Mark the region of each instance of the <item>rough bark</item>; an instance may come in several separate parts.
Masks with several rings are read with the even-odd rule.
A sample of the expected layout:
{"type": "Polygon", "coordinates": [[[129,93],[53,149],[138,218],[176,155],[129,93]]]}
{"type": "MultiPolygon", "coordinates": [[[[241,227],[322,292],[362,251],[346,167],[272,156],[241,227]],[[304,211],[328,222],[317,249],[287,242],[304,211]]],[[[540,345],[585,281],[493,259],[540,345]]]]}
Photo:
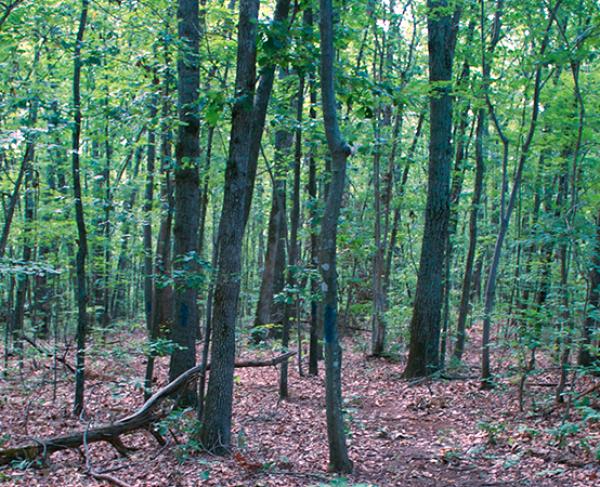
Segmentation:
{"type": "Polygon", "coordinates": [[[323,296],[322,305],[325,346],[325,357],[326,411],[329,454],[329,468],[334,472],[350,473],[354,466],[348,456],[344,427],[342,408],[341,379],[342,352],[338,337],[337,298],[336,244],[337,229],[346,177],[346,162],[351,152],[339,129],[334,86],[334,63],[335,55],[333,43],[334,33],[332,0],[320,0],[320,21],[321,49],[320,64],[322,105],[326,137],[331,159],[331,178],[326,205],[321,224],[319,255],[319,269],[321,274],[323,296]]]}
{"type": "MultiPolygon", "coordinates": [[[[177,132],[175,176],[175,198],[173,264],[175,278],[174,293],[174,319],[170,337],[177,346],[171,355],[169,376],[172,380],[188,369],[194,366],[196,360],[195,345],[197,325],[197,315],[195,275],[197,271],[196,263],[199,193],[199,174],[198,170],[200,153],[199,138],[199,121],[197,104],[199,95],[199,7],[198,0],[179,0],[177,13],[178,23],[178,33],[181,44],[177,65],[178,81],[177,85],[179,126],[177,132]]],[[[190,387],[184,397],[184,403],[195,403],[195,391],[190,387]]]]}
{"type": "Polygon", "coordinates": [[[410,346],[408,360],[404,374],[406,378],[420,377],[432,374],[440,368],[439,357],[440,326],[442,299],[442,274],[449,219],[449,197],[452,121],[452,101],[450,89],[458,15],[449,13],[447,0],[428,0],[428,28],[429,76],[432,92],[430,99],[430,129],[427,201],[425,215],[425,223],[414,305],[410,328],[410,346]]]}
{"type": "Polygon", "coordinates": [[[225,179],[224,195],[217,244],[217,273],[214,291],[213,324],[211,355],[212,370],[209,378],[200,439],[205,448],[216,453],[227,454],[231,441],[231,427],[233,392],[233,375],[235,351],[235,329],[241,277],[241,255],[246,216],[246,200],[250,177],[248,165],[251,143],[248,139],[248,134],[253,134],[254,111],[253,106],[256,71],[256,43],[259,0],[240,0],[239,14],[236,79],[235,84],[235,101],[232,108],[232,119],[225,179]]]}

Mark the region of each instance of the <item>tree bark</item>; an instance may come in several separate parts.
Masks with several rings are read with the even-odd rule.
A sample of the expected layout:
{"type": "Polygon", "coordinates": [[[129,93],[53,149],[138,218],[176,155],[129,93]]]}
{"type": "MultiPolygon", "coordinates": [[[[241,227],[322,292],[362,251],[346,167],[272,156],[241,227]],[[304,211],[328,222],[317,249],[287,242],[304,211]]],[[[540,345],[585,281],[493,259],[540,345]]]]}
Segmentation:
{"type": "Polygon", "coordinates": [[[596,353],[592,353],[594,336],[600,322],[600,209],[599,207],[595,223],[596,225],[596,235],[594,245],[592,251],[589,272],[589,290],[587,308],[587,314],[583,323],[582,334],[583,339],[578,356],[578,364],[585,367],[597,366],[600,361],[600,354],[596,353]]]}
{"type": "MultiPolygon", "coordinates": [[[[176,149],[176,164],[174,173],[175,185],[175,202],[173,264],[175,280],[174,293],[174,319],[170,337],[177,346],[171,355],[169,376],[172,380],[196,364],[195,342],[197,330],[196,280],[197,266],[196,252],[197,246],[199,191],[199,175],[198,171],[200,154],[199,135],[198,99],[199,95],[199,7],[198,0],[179,0],[177,13],[178,23],[178,33],[181,44],[177,63],[178,83],[178,108],[179,122],[176,149]]],[[[196,401],[194,388],[189,388],[184,395],[183,403],[192,404],[196,401]]]]}
{"type": "Polygon", "coordinates": [[[248,134],[253,134],[254,112],[253,108],[256,68],[256,43],[259,0],[240,0],[235,91],[235,100],[232,110],[232,120],[225,180],[223,204],[219,226],[217,259],[218,268],[214,292],[213,325],[211,356],[212,370],[209,378],[200,439],[205,448],[219,454],[227,454],[231,441],[231,427],[233,392],[233,377],[235,350],[235,328],[240,287],[242,243],[246,219],[246,199],[251,177],[248,166],[251,144],[256,142],[248,140],[248,134]]]}
{"type": "Polygon", "coordinates": [[[82,0],[82,6],[75,46],[74,57],[73,90],[73,117],[74,121],[72,135],[72,169],[73,187],[75,202],[75,216],[78,234],[78,248],[76,262],[77,286],[77,296],[78,316],[76,338],[77,344],[75,381],[74,414],[79,415],[83,410],[84,404],[85,356],[87,325],[87,312],[86,308],[88,299],[86,281],[87,231],[86,230],[81,188],[80,169],[81,107],[80,82],[82,64],[81,53],[88,12],[88,6],[89,0],[82,0]]]}
{"type": "Polygon", "coordinates": [[[452,121],[452,101],[450,86],[458,20],[458,12],[453,15],[448,11],[448,2],[444,0],[428,0],[428,26],[429,78],[433,93],[430,99],[430,129],[428,187],[424,230],[414,306],[410,329],[410,346],[408,360],[404,375],[408,378],[427,376],[437,371],[440,366],[439,357],[440,324],[442,300],[442,274],[449,219],[449,197],[452,121]]]}
{"type": "Polygon", "coordinates": [[[351,152],[350,148],[343,138],[338,123],[334,84],[334,63],[335,55],[333,43],[334,33],[332,0],[320,0],[321,63],[320,61],[322,105],[326,137],[331,159],[331,178],[326,205],[321,224],[319,255],[319,269],[321,274],[323,295],[322,306],[325,344],[326,400],[326,410],[329,451],[329,470],[341,473],[350,473],[354,466],[348,456],[344,427],[342,408],[341,379],[342,352],[338,337],[337,301],[336,236],[346,176],[346,162],[351,152]]]}

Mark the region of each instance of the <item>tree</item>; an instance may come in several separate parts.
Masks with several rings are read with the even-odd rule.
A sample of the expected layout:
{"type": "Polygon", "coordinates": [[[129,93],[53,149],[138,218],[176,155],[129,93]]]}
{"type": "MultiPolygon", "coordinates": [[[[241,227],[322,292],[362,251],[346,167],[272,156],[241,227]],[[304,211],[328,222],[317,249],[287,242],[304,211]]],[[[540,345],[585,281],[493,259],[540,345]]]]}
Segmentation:
{"type": "Polygon", "coordinates": [[[460,11],[450,14],[447,0],[428,0],[428,37],[430,96],[430,130],[427,198],[424,229],[416,292],[410,329],[410,346],[408,360],[404,373],[407,378],[426,376],[435,372],[440,368],[439,358],[440,326],[442,299],[442,275],[449,217],[449,195],[452,123],[452,100],[450,87],[457,28],[460,11]]]}
{"type": "Polygon", "coordinates": [[[251,177],[248,172],[248,165],[251,140],[246,136],[252,133],[254,117],[253,105],[255,88],[257,23],[259,6],[258,0],[240,0],[236,75],[235,86],[235,102],[232,108],[232,120],[226,172],[223,205],[219,226],[217,258],[218,268],[214,292],[213,323],[213,339],[211,351],[211,372],[208,384],[201,435],[202,444],[206,449],[222,454],[228,451],[231,439],[231,424],[233,393],[233,378],[235,351],[235,330],[240,284],[242,242],[246,218],[246,197],[251,177]]]}
{"type": "MultiPolygon", "coordinates": [[[[502,248],[521,183],[524,167],[532,141],[536,131],[539,112],[540,95],[542,87],[542,64],[537,64],[534,74],[534,88],[531,114],[527,134],[522,146],[519,160],[514,175],[513,183],[509,199],[506,205],[501,204],[500,224],[495,243],[492,260],[488,272],[485,290],[484,314],[482,338],[482,353],[481,357],[482,367],[481,379],[483,388],[489,388],[493,386],[491,374],[490,353],[490,336],[492,315],[495,303],[497,279],[502,248]]],[[[488,104],[495,127],[503,144],[503,168],[508,166],[508,146],[509,142],[501,127],[488,97],[488,104]]],[[[538,56],[543,56],[548,46],[551,27],[562,0],[558,0],[550,10],[550,18],[545,29],[538,56]]]]}
{"type": "Polygon", "coordinates": [[[346,178],[346,162],[351,153],[351,149],[343,138],[338,124],[334,83],[334,48],[333,43],[334,33],[332,0],[320,0],[320,21],[321,47],[320,67],[321,83],[321,96],[325,131],[331,159],[331,178],[326,205],[321,224],[319,239],[320,244],[318,265],[323,284],[322,308],[325,345],[325,357],[326,411],[330,470],[342,473],[352,471],[353,465],[348,456],[343,422],[341,388],[341,372],[342,350],[339,342],[337,312],[337,288],[336,243],[338,222],[346,178]]]}
{"type": "MultiPolygon", "coordinates": [[[[197,322],[196,288],[197,258],[196,254],[198,223],[197,213],[199,205],[199,178],[198,169],[200,153],[199,138],[199,129],[200,123],[197,108],[199,93],[199,59],[198,55],[199,37],[199,7],[198,0],[179,0],[177,13],[179,38],[181,42],[177,63],[178,79],[177,83],[179,124],[177,134],[176,155],[176,164],[174,174],[175,190],[173,272],[175,276],[174,293],[174,318],[171,334],[172,341],[177,345],[171,356],[169,376],[172,381],[182,373],[195,365],[195,341],[198,327],[197,322]]],[[[188,388],[184,402],[195,403],[195,391],[188,388]]]]}
{"type": "Polygon", "coordinates": [[[85,355],[87,324],[87,300],[86,273],[87,235],[83,205],[80,174],[81,103],[80,83],[82,62],[81,54],[88,13],[88,0],[82,0],[80,20],[75,43],[73,81],[73,119],[72,144],[72,175],[75,204],[75,214],[78,236],[77,246],[78,245],[76,266],[77,280],[77,305],[78,309],[77,330],[77,345],[75,383],[74,414],[79,415],[84,409],[85,355]]]}

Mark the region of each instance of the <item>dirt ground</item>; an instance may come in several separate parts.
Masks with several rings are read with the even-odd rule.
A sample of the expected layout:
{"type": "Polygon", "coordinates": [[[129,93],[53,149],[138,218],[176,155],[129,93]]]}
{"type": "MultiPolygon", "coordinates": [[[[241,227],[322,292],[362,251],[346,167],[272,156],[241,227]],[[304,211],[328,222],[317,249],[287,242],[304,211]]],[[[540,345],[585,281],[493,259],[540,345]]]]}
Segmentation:
{"type": "MultiPolygon", "coordinates": [[[[507,374],[494,391],[482,391],[476,378],[477,355],[467,355],[467,367],[459,379],[411,383],[401,378],[403,364],[365,357],[352,340],[345,340],[343,365],[344,399],[349,429],[348,442],[355,473],[343,478],[328,474],[323,372],[320,377],[299,377],[295,361],[290,363],[290,400],[278,401],[278,369],[271,367],[236,370],[234,417],[235,454],[224,458],[198,453],[186,441],[186,425],[192,425],[191,412],[168,421],[167,445],[162,447],[145,431],[124,437],[125,445],[136,449],[125,459],[103,442],[90,445],[87,457],[94,472],[106,472],[128,486],[319,486],[323,485],[400,486],[590,486],[599,484],[600,466],[595,456],[600,444],[600,423],[581,421],[581,412],[572,407],[568,416],[562,406],[545,415],[538,412],[551,407],[558,370],[553,369],[530,378],[526,391],[524,412],[519,411],[518,374],[507,374]]],[[[0,437],[6,446],[17,445],[27,439],[82,429],[129,414],[142,404],[141,382],[144,366],[141,335],[111,338],[110,353],[93,353],[88,362],[86,418],[74,418],[70,413],[72,407],[73,379],[60,364],[55,377],[52,358],[27,358],[21,375],[14,370],[0,382],[0,437]]],[[[55,452],[43,467],[22,464],[0,469],[0,482],[6,485],[49,486],[86,486],[103,484],[87,475],[85,453],[81,451],[55,452]]],[[[577,377],[569,386],[580,394],[596,384],[589,377],[577,377]]],[[[159,359],[157,387],[166,383],[167,358],[159,359]]],[[[495,357],[496,371],[510,371],[511,362],[495,357]]],[[[598,394],[589,394],[588,412],[598,411],[598,394]]],[[[273,356],[276,352],[248,352],[245,356],[273,356]]]]}

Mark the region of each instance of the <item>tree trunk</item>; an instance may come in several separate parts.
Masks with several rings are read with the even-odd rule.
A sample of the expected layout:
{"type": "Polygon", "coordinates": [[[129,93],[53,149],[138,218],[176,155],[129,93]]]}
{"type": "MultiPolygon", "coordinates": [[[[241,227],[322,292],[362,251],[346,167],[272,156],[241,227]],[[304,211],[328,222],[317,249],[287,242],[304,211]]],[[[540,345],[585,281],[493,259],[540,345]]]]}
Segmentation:
{"type": "MultiPolygon", "coordinates": [[[[171,356],[169,372],[170,380],[174,380],[180,374],[194,366],[196,361],[195,344],[197,325],[196,285],[197,261],[196,255],[197,245],[199,190],[199,176],[198,172],[200,151],[199,140],[198,98],[199,94],[199,60],[198,56],[199,38],[199,9],[198,0],[179,0],[177,13],[178,23],[178,33],[181,44],[177,63],[178,81],[178,107],[179,123],[176,148],[175,185],[175,205],[173,263],[175,279],[174,294],[174,319],[170,337],[177,346],[171,356]]],[[[191,387],[184,393],[183,404],[195,404],[195,390],[191,387]]]]}
{"type": "Polygon", "coordinates": [[[477,226],[481,196],[483,187],[483,179],[485,168],[483,149],[483,134],[486,121],[485,112],[485,108],[480,108],[478,114],[475,147],[476,157],[475,179],[469,219],[469,240],[462,285],[461,296],[456,334],[456,341],[453,356],[457,361],[461,361],[465,343],[466,333],[466,322],[469,311],[469,304],[471,291],[473,268],[477,243],[477,226]]]}
{"type": "MultiPolygon", "coordinates": [[[[309,202],[310,240],[310,268],[316,270],[309,276],[310,292],[310,326],[309,349],[309,375],[318,375],[318,361],[323,358],[322,343],[322,329],[319,325],[318,310],[319,306],[317,300],[319,283],[315,275],[318,263],[318,228],[317,224],[318,208],[316,165],[313,147],[310,147],[308,157],[308,182],[307,186],[309,202]]],[[[310,123],[314,125],[317,117],[315,107],[317,103],[316,76],[315,69],[311,68],[308,73],[309,85],[309,98],[310,104],[309,113],[310,123]]],[[[303,24],[309,33],[313,33],[313,12],[311,8],[306,8],[303,17],[303,24]]]]}
{"type": "Polygon", "coordinates": [[[599,207],[595,223],[596,225],[596,236],[591,255],[591,259],[589,271],[589,291],[587,307],[587,314],[583,323],[582,334],[583,339],[578,356],[578,364],[585,367],[597,366],[600,361],[600,355],[597,350],[593,354],[594,346],[594,337],[600,321],[600,209],[599,207]]]}
{"type": "Polygon", "coordinates": [[[382,221],[380,181],[380,163],[381,155],[380,126],[381,122],[379,113],[378,112],[374,122],[375,134],[375,152],[373,156],[374,210],[374,228],[373,226],[375,250],[373,258],[372,270],[373,274],[372,279],[373,308],[372,319],[371,354],[374,356],[381,356],[384,352],[386,329],[384,318],[385,306],[384,281],[384,250],[381,225],[382,221]]]}
{"type": "MultiPolygon", "coordinates": [[[[490,340],[492,315],[495,303],[495,299],[498,271],[503,243],[507,232],[521,182],[524,165],[528,156],[528,152],[536,130],[539,111],[539,100],[542,87],[542,65],[538,64],[535,70],[534,90],[532,104],[532,110],[528,132],[523,144],[514,177],[513,185],[508,203],[500,219],[500,225],[495,244],[494,251],[486,282],[482,339],[482,351],[481,358],[482,366],[481,385],[484,390],[493,386],[490,362],[490,340]]],[[[562,0],[558,0],[550,12],[550,16],[540,48],[539,57],[543,56],[548,45],[550,29],[562,0]]],[[[508,155],[508,140],[503,133],[490,103],[489,102],[490,111],[495,125],[504,146],[503,161],[503,167],[507,167],[508,155]]]]}
{"type": "MultiPolygon", "coordinates": [[[[267,246],[261,283],[257,305],[254,326],[259,328],[253,330],[253,338],[256,343],[273,334],[260,326],[276,323],[273,298],[275,291],[275,284],[280,270],[278,264],[280,250],[285,241],[282,237],[282,227],[285,223],[285,179],[279,176],[280,169],[277,165],[274,169],[272,185],[272,198],[268,229],[267,246]]],[[[277,322],[281,323],[281,316],[277,322]]]]}
{"type": "Polygon", "coordinates": [[[73,117],[74,121],[72,135],[72,169],[73,187],[75,202],[75,216],[78,233],[78,247],[76,263],[77,283],[77,296],[78,316],[76,338],[77,344],[75,381],[74,414],[79,415],[83,410],[84,404],[85,356],[87,325],[87,312],[86,308],[88,300],[86,282],[87,235],[85,223],[81,188],[80,167],[81,107],[80,82],[82,61],[81,53],[88,12],[88,0],[82,0],[82,7],[78,30],[75,44],[74,59],[73,88],[73,117]]]}
{"type": "MultiPolygon", "coordinates": [[[[172,79],[170,67],[169,46],[165,40],[164,49],[165,63],[166,67],[161,90],[161,158],[161,170],[160,191],[161,213],[158,234],[157,233],[154,266],[155,275],[152,302],[152,327],[150,339],[155,340],[161,335],[167,335],[173,327],[174,317],[173,294],[173,287],[169,282],[171,275],[171,234],[174,205],[173,185],[171,175],[171,143],[172,135],[168,120],[170,115],[170,91],[172,79]]],[[[151,351],[147,358],[144,388],[146,399],[151,394],[154,371],[154,362],[155,354],[151,351]]]]}
{"type": "Polygon", "coordinates": [[[329,449],[329,470],[341,473],[350,473],[354,466],[348,456],[344,427],[342,408],[341,379],[342,352],[338,337],[337,304],[336,242],[338,221],[341,207],[346,175],[346,161],[352,151],[342,137],[338,124],[334,84],[334,48],[333,43],[334,33],[332,0],[320,0],[321,64],[320,62],[322,105],[325,131],[331,159],[331,178],[326,205],[321,224],[319,259],[318,264],[322,279],[323,301],[322,299],[324,335],[325,339],[326,405],[327,428],[329,449]]]}
{"type": "Polygon", "coordinates": [[[408,378],[428,376],[440,368],[439,357],[440,324],[442,300],[442,271],[444,267],[444,254],[447,236],[449,215],[449,193],[451,152],[452,116],[452,98],[448,84],[451,80],[458,15],[452,15],[448,10],[448,2],[444,0],[428,0],[427,4],[430,11],[428,18],[429,78],[434,94],[430,99],[430,130],[429,153],[428,188],[424,230],[414,306],[410,329],[411,334],[408,361],[403,375],[408,378]]]}
{"type": "Polygon", "coordinates": [[[235,328],[240,287],[242,243],[246,219],[246,199],[251,177],[248,165],[251,144],[256,142],[248,140],[248,134],[256,135],[253,131],[254,113],[253,106],[256,69],[256,43],[259,0],[240,0],[236,78],[235,85],[236,101],[232,108],[232,122],[226,171],[223,204],[219,226],[217,259],[218,268],[214,292],[213,329],[211,356],[212,368],[208,384],[200,440],[205,448],[216,453],[224,454],[228,452],[231,441],[231,427],[233,392],[233,377],[235,350],[235,328]]]}
{"type": "MultiPolygon", "coordinates": [[[[146,322],[146,327],[148,335],[151,339],[153,324],[152,326],[152,316],[153,288],[154,282],[153,277],[152,234],[152,213],[154,194],[154,178],[156,155],[156,119],[158,111],[156,94],[152,94],[150,100],[149,112],[150,126],[148,131],[146,181],[144,194],[143,241],[144,258],[143,262],[144,274],[144,307],[146,322]]],[[[158,85],[158,78],[154,73],[153,86],[158,85]]]]}
{"type": "MultiPolygon", "coordinates": [[[[125,213],[125,221],[121,230],[121,243],[117,265],[114,294],[112,298],[111,315],[115,318],[127,317],[126,298],[129,284],[126,275],[132,264],[129,246],[131,238],[130,234],[132,217],[131,213],[136,203],[138,191],[138,186],[134,184],[129,197],[122,206],[125,213]]],[[[137,180],[142,157],[142,147],[136,147],[135,152],[132,179],[137,180]]]]}
{"type": "MultiPolygon", "coordinates": [[[[28,141],[28,145],[32,144],[30,148],[26,148],[25,186],[24,201],[24,227],[22,259],[25,265],[32,260],[34,241],[34,230],[33,225],[35,200],[34,195],[34,173],[33,162],[35,155],[35,150],[32,141],[28,141]]],[[[20,367],[22,365],[23,351],[24,315],[26,298],[29,282],[29,277],[27,273],[19,273],[16,277],[16,289],[15,306],[12,325],[13,342],[18,358],[20,367]]],[[[29,120],[29,126],[33,131],[37,117],[37,100],[32,100],[30,109],[29,120]]]]}

